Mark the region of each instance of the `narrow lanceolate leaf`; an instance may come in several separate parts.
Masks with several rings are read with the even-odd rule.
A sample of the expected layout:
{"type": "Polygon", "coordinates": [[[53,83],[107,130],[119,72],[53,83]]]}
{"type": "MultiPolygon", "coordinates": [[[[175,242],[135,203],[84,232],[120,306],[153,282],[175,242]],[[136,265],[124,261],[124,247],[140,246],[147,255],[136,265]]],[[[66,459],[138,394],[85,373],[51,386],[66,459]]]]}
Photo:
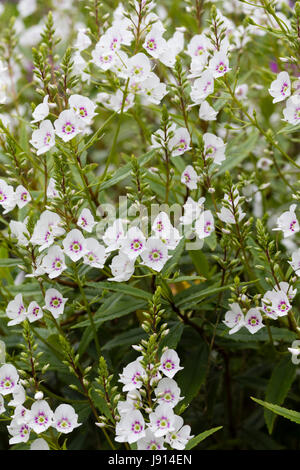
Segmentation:
{"type": "Polygon", "coordinates": [[[216,432],[223,428],[223,426],[219,426],[219,427],[212,428],[199,434],[190,440],[187,445],[185,449],[186,450],[190,450],[192,449],[205,439],[216,432]]]}
{"type": "Polygon", "coordinates": [[[206,376],[208,360],[208,355],[209,353],[207,344],[203,341],[200,340],[198,348],[191,352],[188,356],[184,364],[183,363],[184,369],[178,375],[178,383],[182,391],[184,398],[181,403],[181,405],[189,405],[192,400],[198,393],[205,380],[206,376]]]}
{"type": "MultiPolygon", "coordinates": [[[[266,401],[277,405],[281,405],[286,397],[295,378],[296,370],[296,366],[292,363],[290,355],[286,355],[288,356],[283,357],[273,370],[271,377],[268,384],[265,397],[266,401]]],[[[273,430],[274,425],[276,416],[270,411],[266,409],[264,412],[265,421],[267,425],[269,433],[271,434],[273,430]]]]}
{"type": "Polygon", "coordinates": [[[274,413],[298,424],[300,424],[300,412],[295,411],[270,403],[251,397],[251,399],[260,405],[266,408],[272,412],[274,413]]]}
{"type": "Polygon", "coordinates": [[[18,258],[4,258],[0,259],[0,267],[12,267],[17,266],[22,263],[22,259],[18,258]]]}
{"type": "MultiPolygon", "coordinates": [[[[130,162],[126,164],[126,165],[115,172],[113,177],[107,180],[101,184],[100,191],[102,191],[109,188],[113,186],[130,176],[132,169],[131,163],[130,162]]],[[[138,163],[139,161],[140,166],[142,166],[149,162],[154,155],[156,151],[152,150],[151,151],[145,154],[138,158],[138,163]]]]}

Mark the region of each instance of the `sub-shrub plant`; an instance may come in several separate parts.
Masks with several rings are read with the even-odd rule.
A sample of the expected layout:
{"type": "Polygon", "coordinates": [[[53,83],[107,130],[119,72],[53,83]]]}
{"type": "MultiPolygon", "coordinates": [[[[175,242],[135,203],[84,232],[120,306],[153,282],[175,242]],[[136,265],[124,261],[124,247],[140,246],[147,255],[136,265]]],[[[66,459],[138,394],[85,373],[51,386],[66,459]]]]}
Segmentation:
{"type": "Polygon", "coordinates": [[[200,449],[223,450],[299,449],[300,399],[299,362],[300,346],[299,305],[300,250],[299,246],[300,92],[300,3],[289,0],[160,0],[101,0],[7,0],[0,5],[0,450],[179,450],[200,449]]]}

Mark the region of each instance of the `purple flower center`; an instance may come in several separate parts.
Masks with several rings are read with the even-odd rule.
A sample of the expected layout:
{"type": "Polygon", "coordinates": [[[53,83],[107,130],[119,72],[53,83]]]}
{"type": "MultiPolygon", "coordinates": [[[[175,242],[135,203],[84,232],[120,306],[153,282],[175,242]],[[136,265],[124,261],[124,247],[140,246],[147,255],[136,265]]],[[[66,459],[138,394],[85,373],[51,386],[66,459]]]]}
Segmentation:
{"type": "Polygon", "coordinates": [[[155,262],[160,261],[163,257],[163,255],[160,250],[156,249],[154,249],[149,253],[149,257],[150,261],[154,261],[155,262]]]}
{"type": "Polygon", "coordinates": [[[50,301],[50,306],[54,308],[58,308],[60,307],[62,303],[62,299],[56,296],[57,297],[52,297],[50,301]]]}
{"type": "Polygon", "coordinates": [[[75,132],[75,126],[70,122],[66,122],[64,126],[62,128],[62,132],[69,135],[75,132]]]}
{"type": "Polygon", "coordinates": [[[143,431],[143,427],[142,423],[141,423],[137,420],[133,422],[131,426],[131,431],[135,433],[133,434],[138,434],[142,432],[143,431]]]}

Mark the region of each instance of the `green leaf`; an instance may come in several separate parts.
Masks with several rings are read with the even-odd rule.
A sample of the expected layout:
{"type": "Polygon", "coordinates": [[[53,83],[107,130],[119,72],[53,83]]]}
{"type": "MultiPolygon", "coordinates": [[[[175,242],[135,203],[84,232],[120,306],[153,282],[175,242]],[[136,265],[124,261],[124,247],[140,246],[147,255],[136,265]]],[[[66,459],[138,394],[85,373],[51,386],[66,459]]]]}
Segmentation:
{"type": "MultiPolygon", "coordinates": [[[[286,355],[288,356],[283,357],[273,370],[272,374],[267,387],[265,398],[266,401],[273,403],[277,405],[281,405],[284,401],[295,378],[296,370],[296,366],[292,363],[290,354],[286,355]]],[[[274,425],[276,416],[269,410],[265,410],[264,415],[268,429],[270,435],[273,430],[274,425]]]]}
{"type": "Polygon", "coordinates": [[[1,251],[0,267],[14,267],[19,265],[22,264],[22,259],[20,258],[4,258],[2,257],[2,253],[1,251]]]}
{"type": "Polygon", "coordinates": [[[258,129],[254,129],[247,138],[245,141],[245,134],[241,133],[236,137],[229,142],[226,149],[226,159],[223,163],[218,173],[219,175],[231,170],[233,168],[238,166],[249,154],[256,146],[259,135],[258,129]]]}
{"type": "Polygon", "coordinates": [[[160,348],[161,349],[166,346],[171,349],[175,349],[177,346],[181,338],[183,332],[184,326],[183,322],[175,322],[175,324],[170,327],[168,335],[163,339],[161,343],[160,348]]]}
{"type": "Polygon", "coordinates": [[[212,428],[208,430],[203,432],[204,433],[199,434],[190,440],[186,446],[185,450],[190,450],[193,448],[205,439],[219,430],[223,428],[223,426],[219,426],[219,427],[212,428]]]}
{"type": "Polygon", "coordinates": [[[190,307],[196,303],[198,303],[208,297],[225,290],[229,289],[230,285],[226,286],[220,287],[213,287],[206,289],[201,290],[199,286],[193,286],[192,288],[188,289],[182,293],[181,292],[175,296],[175,301],[176,305],[183,308],[190,307]]]}
{"type": "MultiPolygon", "coordinates": [[[[131,175],[132,167],[130,162],[115,172],[113,177],[107,180],[102,183],[100,188],[100,192],[110,187],[115,185],[131,175]]],[[[156,151],[152,150],[151,151],[145,154],[138,158],[139,166],[143,166],[150,161],[156,151]]]]}
{"type": "Polygon", "coordinates": [[[88,284],[88,287],[92,287],[98,290],[103,289],[105,289],[111,291],[123,293],[127,295],[129,295],[133,297],[147,300],[151,300],[152,296],[151,293],[147,292],[143,290],[126,284],[115,282],[92,282],[88,284]]]}
{"type": "Polygon", "coordinates": [[[141,341],[141,339],[142,339],[146,338],[146,334],[143,330],[142,328],[135,328],[133,329],[125,332],[117,336],[111,340],[106,343],[102,348],[102,351],[106,350],[110,350],[116,347],[125,346],[135,344],[141,341]]]}
{"type": "Polygon", "coordinates": [[[181,403],[181,406],[190,404],[192,400],[198,393],[202,384],[204,383],[206,377],[208,358],[209,353],[207,344],[204,341],[200,340],[197,349],[192,351],[189,353],[184,365],[184,369],[179,373],[178,378],[178,384],[182,391],[184,398],[181,403]]]}
{"type": "Polygon", "coordinates": [[[253,397],[251,397],[251,399],[260,405],[266,408],[272,412],[298,424],[300,424],[300,414],[299,412],[282,407],[275,404],[269,403],[258,399],[253,397]]]}
{"type": "MultiPolygon", "coordinates": [[[[125,297],[116,303],[113,307],[107,306],[102,309],[103,306],[97,311],[94,317],[94,323],[97,329],[104,323],[111,320],[125,316],[137,310],[145,309],[148,304],[144,301],[139,300],[135,300],[129,297],[125,297]]],[[[90,327],[90,320],[85,320],[77,324],[72,327],[73,329],[85,327],[90,327]]]]}
{"type": "Polygon", "coordinates": [[[188,252],[190,257],[196,269],[198,274],[207,278],[209,277],[209,265],[206,257],[204,253],[200,250],[191,250],[189,251],[188,252]]]}

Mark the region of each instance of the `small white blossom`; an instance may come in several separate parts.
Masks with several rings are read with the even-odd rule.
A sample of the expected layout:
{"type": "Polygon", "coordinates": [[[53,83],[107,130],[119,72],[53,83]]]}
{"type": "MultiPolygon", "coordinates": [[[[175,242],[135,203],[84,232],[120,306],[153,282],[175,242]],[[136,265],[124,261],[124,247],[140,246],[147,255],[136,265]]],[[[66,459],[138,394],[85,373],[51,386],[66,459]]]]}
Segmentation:
{"type": "Polygon", "coordinates": [[[51,288],[46,291],[45,296],[45,304],[44,308],[45,308],[51,312],[54,318],[58,318],[60,316],[59,315],[63,314],[65,304],[68,299],[63,297],[61,293],[57,290],[53,288],[51,288]]]}
{"type": "Polygon", "coordinates": [[[291,95],[291,84],[290,80],[289,75],[287,72],[283,71],[278,74],[276,80],[274,80],[271,84],[269,91],[270,95],[274,98],[272,103],[276,103],[284,100],[291,95]]]}
{"type": "Polygon", "coordinates": [[[296,204],[292,204],[289,209],[289,210],[284,212],[277,220],[277,227],[272,230],[276,231],[274,230],[279,230],[283,232],[284,239],[285,238],[291,236],[300,231],[299,224],[295,212],[296,208],[296,204]]]}
{"type": "Polygon", "coordinates": [[[75,412],[74,408],[67,404],[60,404],[56,409],[53,416],[53,422],[52,426],[60,433],[66,434],[72,432],[76,428],[82,425],[78,423],[78,416],[75,412]]]}

